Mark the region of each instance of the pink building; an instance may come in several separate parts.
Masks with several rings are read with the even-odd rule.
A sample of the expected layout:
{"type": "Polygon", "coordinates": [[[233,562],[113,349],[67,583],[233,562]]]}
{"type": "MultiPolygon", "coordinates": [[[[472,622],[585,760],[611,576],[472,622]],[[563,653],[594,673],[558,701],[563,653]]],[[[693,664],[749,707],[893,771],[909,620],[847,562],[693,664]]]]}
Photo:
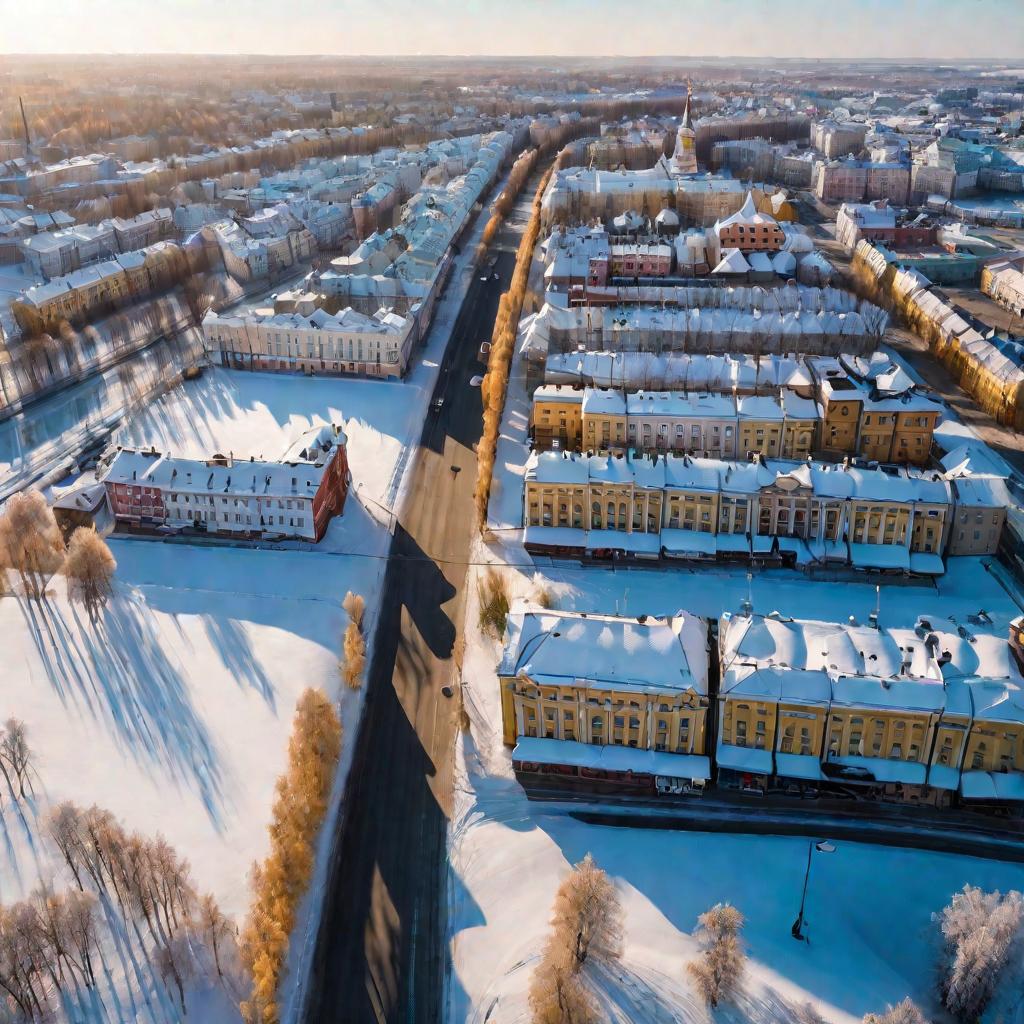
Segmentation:
{"type": "MultiPolygon", "coordinates": [[[[664,277],[670,275],[672,270],[672,247],[662,241],[652,243],[632,243],[612,245],[610,251],[609,270],[611,277],[664,277]]],[[[594,280],[589,283],[600,284],[605,282],[594,280]]]]}
{"type": "Polygon", "coordinates": [[[848,160],[819,164],[816,192],[819,198],[827,202],[857,202],[884,199],[901,205],[907,202],[910,184],[910,166],[902,164],[872,163],[848,160]]]}

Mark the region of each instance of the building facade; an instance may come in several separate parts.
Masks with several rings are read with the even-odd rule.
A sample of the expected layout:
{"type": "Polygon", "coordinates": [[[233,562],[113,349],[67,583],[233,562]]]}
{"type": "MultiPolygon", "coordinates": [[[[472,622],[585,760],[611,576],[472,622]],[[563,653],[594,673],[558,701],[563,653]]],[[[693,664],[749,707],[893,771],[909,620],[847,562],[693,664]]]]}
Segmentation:
{"type": "Polygon", "coordinates": [[[677,792],[702,788],[710,773],[706,752],[709,703],[709,646],[707,621],[683,611],[663,618],[643,616],[634,619],[590,613],[555,612],[518,604],[509,615],[503,655],[498,670],[504,743],[511,748],[516,776],[527,785],[586,783],[589,787],[677,792]]]}
{"type": "Polygon", "coordinates": [[[111,510],[119,523],[136,529],[176,531],[186,529],[244,538],[288,538],[319,542],[333,517],[342,514],[350,480],[344,432],[337,425],[307,431],[277,462],[235,460],[232,456],[215,455],[209,461],[180,459],[154,451],[119,448],[104,462],[102,478],[111,510]]]}
{"type": "Polygon", "coordinates": [[[876,621],[866,624],[792,620],[775,612],[765,616],[749,611],[721,616],[717,654],[720,667],[716,761],[719,784],[757,790],[835,790],[937,804],[984,802],[1020,803],[1024,798],[1024,682],[1010,644],[988,635],[969,644],[920,617],[914,629],[885,629],[876,621]]]}

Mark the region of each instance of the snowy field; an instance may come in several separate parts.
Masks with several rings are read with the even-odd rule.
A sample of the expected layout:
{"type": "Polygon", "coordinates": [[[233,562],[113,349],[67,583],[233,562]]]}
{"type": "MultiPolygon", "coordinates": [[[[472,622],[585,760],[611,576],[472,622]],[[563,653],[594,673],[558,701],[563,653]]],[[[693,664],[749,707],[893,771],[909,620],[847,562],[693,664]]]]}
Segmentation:
{"type": "MultiPolygon", "coordinates": [[[[837,1024],[856,1024],[866,1012],[879,1011],[909,995],[934,1019],[941,1017],[935,996],[936,927],[930,920],[965,883],[1004,890],[1024,887],[1024,867],[952,856],[838,842],[832,855],[816,855],[806,905],[810,944],[795,943],[789,931],[799,905],[807,847],[806,839],[664,832],[591,826],[529,803],[514,780],[490,779],[478,786],[477,800],[456,832],[454,974],[449,989],[449,1021],[503,1024],[530,1020],[526,998],[532,964],[545,939],[555,890],[568,869],[590,852],[616,883],[625,914],[625,952],[619,967],[591,969],[590,978],[609,1019],[617,1022],[720,1021],[779,1024],[820,1019],[837,1024]],[[692,934],[699,914],[718,901],[734,903],[746,917],[747,975],[738,999],[712,1013],[699,1001],[686,976],[684,964],[698,953],[692,934]]],[[[1016,1022],[1024,1011],[1020,989],[1009,976],[987,1019],[1016,1022]]]]}
{"type": "MultiPolygon", "coordinates": [[[[49,809],[64,800],[107,808],[130,830],[164,837],[190,861],[198,890],[213,893],[226,914],[240,921],[248,902],[247,868],[268,851],[266,827],[276,780],[286,761],[286,741],[297,696],[307,686],[318,686],[339,699],[344,727],[343,764],[352,756],[361,694],[341,687],[336,665],[345,618],[340,603],[347,587],[372,595],[378,589],[383,562],[324,554],[198,548],[139,540],[114,540],[111,546],[118,563],[116,591],[94,626],[80,605],[67,602],[61,580],[53,580],[51,599],[38,605],[10,596],[0,600],[0,626],[6,667],[0,678],[3,707],[26,722],[36,777],[36,795],[21,817],[7,804],[0,855],[0,882],[5,903],[25,896],[42,878],[55,877],[59,888],[71,882],[49,841],[39,834],[49,809]]],[[[142,985],[112,967],[110,990],[127,999],[142,985]]],[[[109,1020],[135,1020],[115,1013],[109,1020]]]]}

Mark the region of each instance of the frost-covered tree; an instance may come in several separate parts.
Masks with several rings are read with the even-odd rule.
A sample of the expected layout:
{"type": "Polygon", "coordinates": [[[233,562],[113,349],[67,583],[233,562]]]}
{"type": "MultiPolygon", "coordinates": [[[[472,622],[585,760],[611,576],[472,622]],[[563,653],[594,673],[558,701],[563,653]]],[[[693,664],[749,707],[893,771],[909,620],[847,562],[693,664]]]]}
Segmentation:
{"type": "Polygon", "coordinates": [[[63,542],[51,508],[38,490],[28,490],[11,496],[0,512],[0,565],[17,570],[25,595],[40,601],[45,595],[45,579],[59,568],[63,555],[63,542]]]}
{"type": "Polygon", "coordinates": [[[551,936],[545,946],[540,961],[532,973],[528,997],[532,1024],[595,1024],[600,1019],[595,1000],[587,988],[583,977],[573,969],[571,960],[555,936],[551,936]]]}
{"type": "Polygon", "coordinates": [[[1020,933],[1024,915],[1024,898],[1018,891],[987,893],[978,888],[967,885],[937,917],[945,941],[941,966],[941,989],[945,1006],[959,1020],[972,1021],[977,1019],[990,1001],[1012,945],[1020,933]]]}
{"type": "Polygon", "coordinates": [[[92,618],[110,594],[113,576],[116,569],[116,562],[107,544],[95,529],[80,527],[72,534],[64,564],[64,571],[67,583],[69,597],[82,600],[92,618]]]}
{"type": "Polygon", "coordinates": [[[870,1013],[864,1016],[862,1024],[928,1024],[923,1012],[908,996],[897,1004],[888,1006],[885,1012],[880,1014],[870,1013]]]}
{"type": "Polygon", "coordinates": [[[206,893],[199,898],[194,917],[194,925],[201,939],[208,945],[213,957],[218,977],[224,977],[221,955],[224,948],[235,945],[235,927],[223,913],[212,894],[206,893]]]}
{"type": "Polygon", "coordinates": [[[561,883],[555,897],[552,919],[553,941],[560,943],[570,959],[570,964],[576,971],[592,956],[605,961],[616,959],[621,955],[623,921],[621,905],[615,888],[605,872],[599,868],[589,853],[573,869],[561,883]]]}
{"type": "Polygon", "coordinates": [[[744,923],[743,915],[729,904],[717,904],[699,917],[696,937],[703,950],[700,958],[687,964],[687,970],[702,998],[713,1008],[736,991],[742,978],[746,959],[739,936],[744,923]]]}

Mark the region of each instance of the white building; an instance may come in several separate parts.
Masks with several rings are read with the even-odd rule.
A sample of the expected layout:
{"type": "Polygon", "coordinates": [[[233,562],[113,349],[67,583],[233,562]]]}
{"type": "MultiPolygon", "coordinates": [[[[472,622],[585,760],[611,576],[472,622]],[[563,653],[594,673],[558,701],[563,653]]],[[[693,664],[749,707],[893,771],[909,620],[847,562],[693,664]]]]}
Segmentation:
{"type": "Polygon", "coordinates": [[[383,308],[370,316],[348,307],[333,315],[323,310],[304,307],[304,311],[264,315],[254,313],[243,316],[221,316],[212,312],[203,320],[204,338],[213,358],[223,365],[237,368],[314,374],[361,374],[374,377],[401,378],[407,369],[413,345],[418,335],[415,315],[403,316],[383,308]]]}
{"type": "Polygon", "coordinates": [[[207,460],[182,459],[158,452],[119,448],[108,461],[102,478],[112,510],[119,522],[143,528],[163,527],[172,530],[191,528],[207,532],[241,536],[270,536],[319,541],[332,517],[342,512],[349,482],[345,435],[337,424],[308,430],[276,461],[239,460],[219,454],[207,460]]]}

